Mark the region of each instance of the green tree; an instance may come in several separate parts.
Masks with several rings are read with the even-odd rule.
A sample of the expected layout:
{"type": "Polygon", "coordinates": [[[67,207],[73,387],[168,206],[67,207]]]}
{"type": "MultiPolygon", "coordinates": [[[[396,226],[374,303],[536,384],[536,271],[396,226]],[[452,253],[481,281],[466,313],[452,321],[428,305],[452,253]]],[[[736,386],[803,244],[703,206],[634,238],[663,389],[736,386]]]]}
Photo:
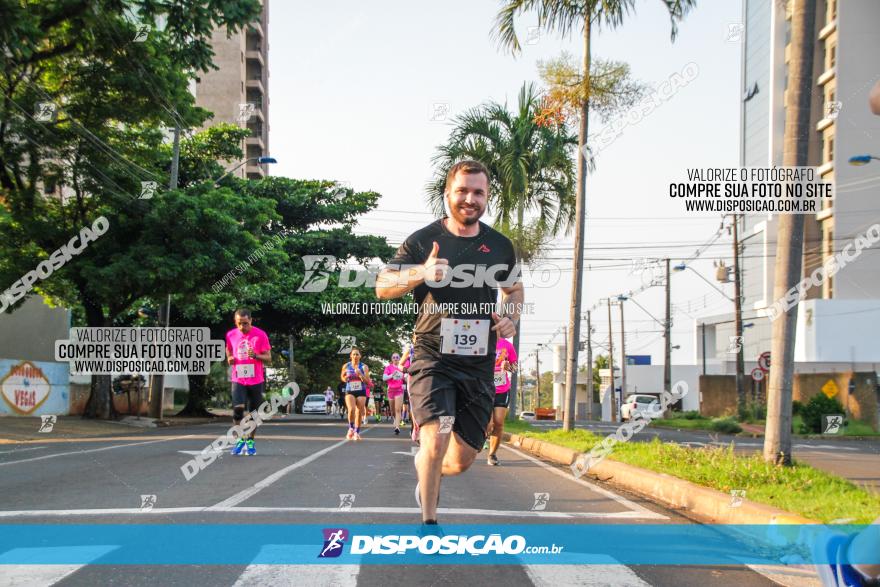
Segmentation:
{"type": "MultiPolygon", "coordinates": [[[[569,311],[566,369],[566,408],[563,429],[567,431],[572,429],[571,415],[574,410],[581,308],[583,280],[583,246],[585,235],[585,218],[588,123],[592,90],[591,77],[591,34],[594,27],[616,28],[622,24],[625,16],[634,10],[635,0],[506,0],[497,15],[493,32],[501,47],[515,55],[522,51],[515,27],[515,18],[523,13],[537,12],[540,24],[544,29],[557,32],[564,37],[580,30],[583,46],[580,86],[583,94],[578,113],[579,123],[575,217],[575,234],[571,301],[569,311]]],[[[695,4],[695,0],[661,0],[669,12],[671,24],[671,38],[675,39],[678,24],[695,4]]]]}

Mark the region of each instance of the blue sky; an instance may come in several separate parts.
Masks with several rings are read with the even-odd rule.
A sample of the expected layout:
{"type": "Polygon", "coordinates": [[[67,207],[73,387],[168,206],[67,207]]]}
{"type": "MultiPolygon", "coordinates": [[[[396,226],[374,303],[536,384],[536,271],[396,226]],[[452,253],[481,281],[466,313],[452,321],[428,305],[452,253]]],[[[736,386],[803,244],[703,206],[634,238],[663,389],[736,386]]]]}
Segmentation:
{"type": "MultiPolygon", "coordinates": [[[[429,3],[381,0],[368,3],[337,0],[318,2],[273,1],[270,7],[270,147],[279,162],[271,171],[284,176],[348,181],[357,190],[375,190],[383,195],[378,208],[353,228],[358,233],[382,234],[395,244],[431,220],[424,194],[436,146],[444,142],[450,130],[449,121],[456,113],[489,100],[514,104],[523,81],[539,82],[536,63],[567,51],[580,58],[580,39],[561,39],[545,32],[516,59],[498,49],[489,34],[500,3],[480,0],[429,3]],[[434,119],[438,108],[449,109],[446,121],[434,119]]],[[[587,258],[623,259],[670,255],[674,263],[689,256],[716,233],[720,218],[688,217],[667,197],[669,181],[685,176],[687,167],[737,166],[741,43],[729,40],[729,26],[741,22],[741,1],[705,1],[681,24],[675,44],[670,41],[668,17],[660,0],[642,0],[621,29],[594,34],[593,56],[629,62],[634,77],[654,87],[691,63],[700,69],[698,76],[638,123],[631,125],[599,156],[597,170],[588,177],[587,258]]],[[[674,364],[695,363],[693,316],[729,312],[732,304],[688,271],[672,278],[673,328],[674,364]]],[[[557,286],[526,292],[536,311],[523,319],[523,356],[545,341],[567,320],[571,281],[571,234],[553,242],[553,258],[563,269],[557,286]]],[[[585,276],[584,310],[604,297],[639,288],[643,277],[630,271],[628,261],[595,261],[585,276]]],[[[663,362],[660,329],[643,310],[627,305],[627,354],[652,354],[654,363],[663,362]]],[[[711,280],[713,259],[732,256],[727,234],[691,265],[711,280]]],[[[663,317],[663,288],[655,286],[635,298],[654,315],[663,317]]],[[[607,343],[607,312],[602,305],[595,324],[597,342],[607,343]]],[[[522,40],[538,18],[527,14],[517,22],[522,40]]],[[[615,347],[619,346],[619,316],[614,310],[615,347]]],[[[546,351],[540,359],[549,369],[552,356],[546,351]]],[[[590,123],[598,132],[599,120],[590,123]]]]}

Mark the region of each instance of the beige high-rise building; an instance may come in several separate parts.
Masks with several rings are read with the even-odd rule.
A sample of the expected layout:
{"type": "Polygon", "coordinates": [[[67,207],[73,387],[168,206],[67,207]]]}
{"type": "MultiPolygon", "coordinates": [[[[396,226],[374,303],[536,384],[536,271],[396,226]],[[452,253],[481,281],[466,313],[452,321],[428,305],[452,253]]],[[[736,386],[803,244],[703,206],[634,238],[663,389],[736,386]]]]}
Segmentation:
{"type": "Polygon", "coordinates": [[[269,0],[264,0],[261,18],[239,31],[231,34],[225,28],[214,30],[212,37],[212,47],[215,53],[214,61],[219,69],[203,74],[195,89],[196,104],[214,113],[214,118],[208,121],[207,126],[227,122],[251,130],[243,147],[248,163],[234,172],[238,177],[256,179],[266,176],[268,172],[266,165],[259,165],[255,159],[269,154],[268,35],[269,0]]]}

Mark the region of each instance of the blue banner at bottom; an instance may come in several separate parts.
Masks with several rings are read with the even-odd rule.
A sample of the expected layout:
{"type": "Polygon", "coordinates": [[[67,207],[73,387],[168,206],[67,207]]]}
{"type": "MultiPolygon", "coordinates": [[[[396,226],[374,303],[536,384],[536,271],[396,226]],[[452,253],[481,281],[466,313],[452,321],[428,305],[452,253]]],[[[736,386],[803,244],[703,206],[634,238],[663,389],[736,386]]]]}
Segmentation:
{"type": "Polygon", "coordinates": [[[503,564],[618,564],[633,565],[806,564],[848,563],[853,564],[880,564],[880,526],[643,524],[509,525],[354,525],[216,524],[68,525],[4,524],[0,526],[0,564],[211,565],[266,564],[503,564]]]}

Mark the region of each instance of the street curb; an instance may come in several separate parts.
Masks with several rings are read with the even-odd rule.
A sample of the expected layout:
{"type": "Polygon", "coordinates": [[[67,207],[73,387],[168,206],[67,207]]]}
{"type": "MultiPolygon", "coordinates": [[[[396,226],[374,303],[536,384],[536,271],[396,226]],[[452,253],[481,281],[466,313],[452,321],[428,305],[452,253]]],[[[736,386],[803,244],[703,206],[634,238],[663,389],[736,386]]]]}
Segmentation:
{"type": "MultiPolygon", "coordinates": [[[[712,523],[750,525],[779,524],[817,524],[818,522],[784,510],[743,499],[739,505],[733,507],[730,495],[663,473],[656,472],[606,458],[589,469],[589,475],[660,502],[674,508],[684,510],[712,523]]],[[[559,464],[570,466],[582,454],[572,449],[517,434],[505,434],[505,440],[515,447],[559,464]]]]}

